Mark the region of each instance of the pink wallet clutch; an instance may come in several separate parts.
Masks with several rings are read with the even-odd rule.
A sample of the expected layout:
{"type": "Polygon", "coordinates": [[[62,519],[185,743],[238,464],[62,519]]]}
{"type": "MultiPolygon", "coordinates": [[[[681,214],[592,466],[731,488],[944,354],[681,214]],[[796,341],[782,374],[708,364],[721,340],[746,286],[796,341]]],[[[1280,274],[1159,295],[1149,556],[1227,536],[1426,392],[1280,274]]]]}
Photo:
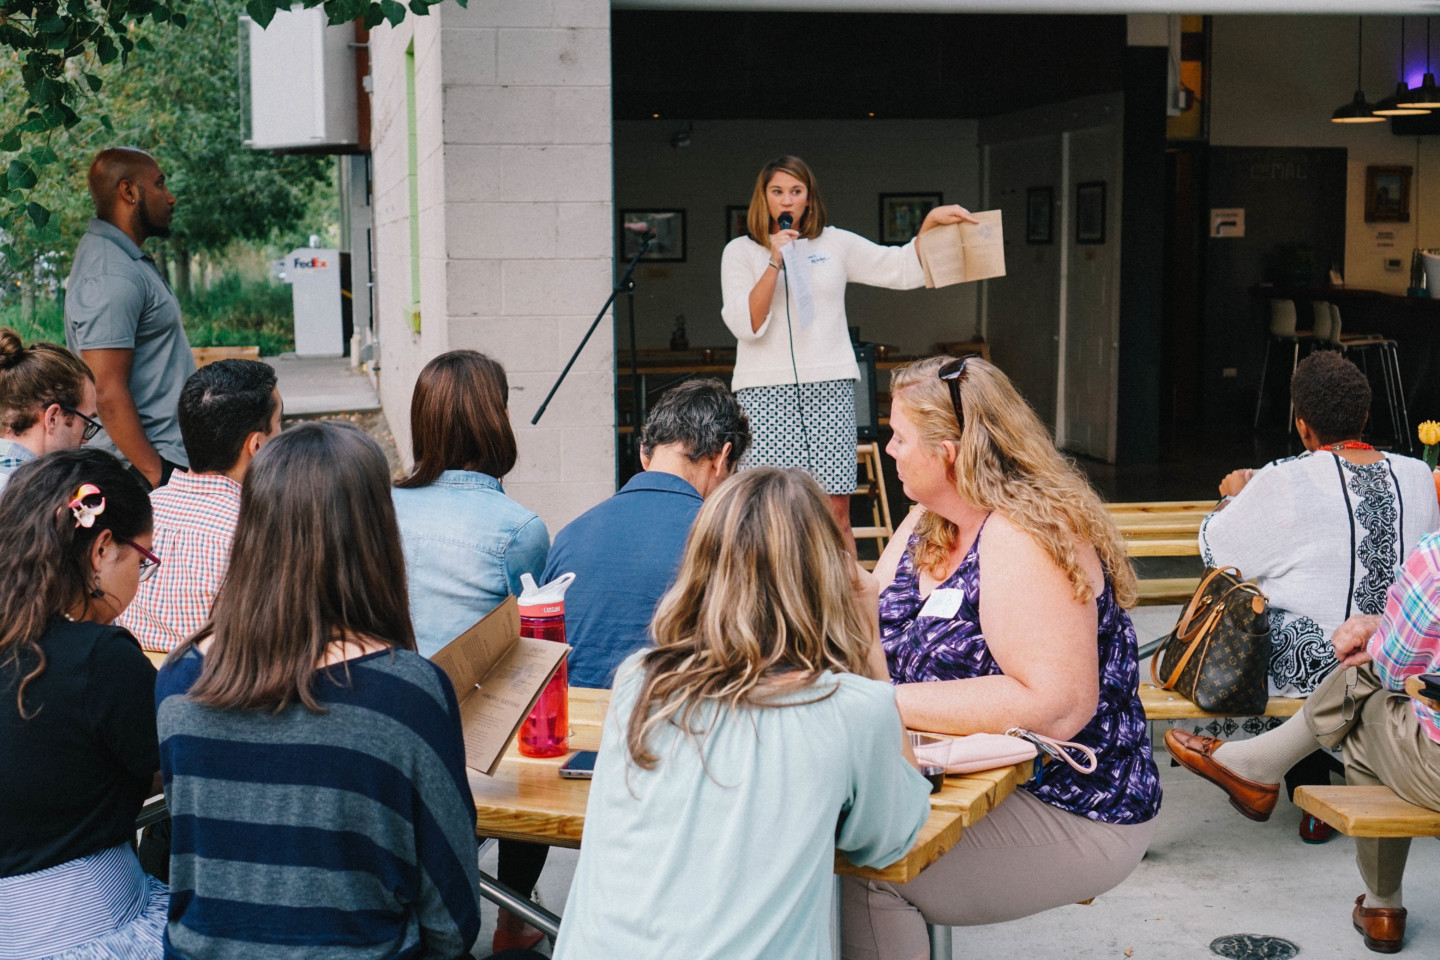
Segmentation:
{"type": "Polygon", "coordinates": [[[1005,734],[978,733],[954,737],[935,734],[918,734],[921,741],[913,749],[921,765],[944,767],[946,774],[963,774],[1009,766],[1034,759],[1043,747],[1047,755],[1063,760],[1080,772],[1089,773],[1094,771],[1096,764],[1095,754],[1090,748],[1067,741],[1059,741],[1017,728],[1012,728],[1005,734]],[[1076,751],[1085,759],[1077,763],[1070,751],[1076,751]]]}

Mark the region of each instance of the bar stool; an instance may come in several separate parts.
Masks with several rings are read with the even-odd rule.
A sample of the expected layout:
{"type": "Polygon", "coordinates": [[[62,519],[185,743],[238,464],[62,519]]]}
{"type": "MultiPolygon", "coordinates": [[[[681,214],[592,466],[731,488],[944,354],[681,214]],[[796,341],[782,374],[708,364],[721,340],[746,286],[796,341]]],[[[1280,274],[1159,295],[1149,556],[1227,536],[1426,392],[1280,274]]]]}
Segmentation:
{"type": "MultiPolygon", "coordinates": [[[[867,498],[871,513],[871,525],[853,528],[853,534],[857,541],[861,539],[875,539],[879,554],[883,552],[893,532],[893,527],[881,462],[879,445],[875,442],[857,443],[857,488],[851,496],[863,496],[867,498]]],[[[861,565],[873,570],[876,561],[860,561],[861,565]]]]}
{"type": "MultiPolygon", "coordinates": [[[[1300,346],[1302,342],[1313,342],[1313,333],[1297,331],[1297,315],[1293,299],[1270,299],[1270,315],[1269,334],[1264,355],[1253,426],[1258,429],[1265,392],[1265,382],[1268,369],[1271,346],[1277,342],[1293,345],[1292,376],[1300,357],[1300,346]]],[[[1293,429],[1293,403],[1289,407],[1289,424],[1293,429]]]]}
{"type": "Polygon", "coordinates": [[[1330,303],[1331,324],[1325,341],[1347,355],[1352,351],[1357,351],[1362,368],[1369,377],[1368,358],[1372,352],[1378,357],[1387,411],[1396,445],[1407,451],[1412,449],[1412,440],[1398,359],[1398,347],[1396,341],[1377,334],[1362,334],[1344,335],[1339,308],[1330,303]]]}

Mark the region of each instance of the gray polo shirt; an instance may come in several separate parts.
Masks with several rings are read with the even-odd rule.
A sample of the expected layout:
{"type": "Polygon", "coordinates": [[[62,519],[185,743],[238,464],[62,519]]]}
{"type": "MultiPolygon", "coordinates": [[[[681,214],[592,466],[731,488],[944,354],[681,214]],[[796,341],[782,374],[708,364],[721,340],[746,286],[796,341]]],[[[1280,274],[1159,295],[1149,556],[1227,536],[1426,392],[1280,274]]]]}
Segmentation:
{"type": "MultiPolygon", "coordinates": [[[[74,352],[97,349],[131,349],[134,353],[129,388],[147,437],[162,458],[182,466],[188,466],[178,421],[178,401],[184,382],[197,369],[182,323],[180,305],[153,261],[120,228],[100,219],[90,219],[87,232],[78,243],[66,287],[65,320],[67,345],[74,352]]],[[[104,430],[89,442],[118,454],[118,450],[104,430]]]]}

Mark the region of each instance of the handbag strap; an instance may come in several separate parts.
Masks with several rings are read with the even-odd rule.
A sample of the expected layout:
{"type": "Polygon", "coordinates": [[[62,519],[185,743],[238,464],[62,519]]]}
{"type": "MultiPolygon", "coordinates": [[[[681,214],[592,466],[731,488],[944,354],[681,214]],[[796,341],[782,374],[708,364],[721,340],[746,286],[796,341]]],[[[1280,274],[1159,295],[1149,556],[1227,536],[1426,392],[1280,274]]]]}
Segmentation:
{"type": "Polygon", "coordinates": [[[1071,741],[1058,740],[1021,728],[1013,727],[1006,730],[1007,735],[1018,737],[1034,744],[1039,751],[1057,759],[1062,760],[1078,772],[1086,774],[1092,773],[1097,769],[1098,761],[1094,750],[1084,745],[1071,741]],[[1082,762],[1076,762],[1070,751],[1076,751],[1084,758],[1082,762]]]}
{"type": "Polygon", "coordinates": [[[1185,636],[1190,622],[1204,598],[1206,590],[1211,581],[1224,574],[1233,572],[1235,580],[1240,580],[1240,571],[1235,567],[1218,567],[1209,571],[1199,583],[1189,603],[1177,623],[1173,633],[1178,636],[1185,636]]]}

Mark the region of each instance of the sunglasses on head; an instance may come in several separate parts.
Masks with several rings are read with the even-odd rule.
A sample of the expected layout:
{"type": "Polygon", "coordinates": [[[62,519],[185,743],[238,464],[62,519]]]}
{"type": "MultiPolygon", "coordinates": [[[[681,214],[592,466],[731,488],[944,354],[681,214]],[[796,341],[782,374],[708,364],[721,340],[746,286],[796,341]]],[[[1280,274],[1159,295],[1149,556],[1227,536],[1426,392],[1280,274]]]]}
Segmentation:
{"type": "Polygon", "coordinates": [[[939,379],[947,384],[950,394],[959,429],[963,434],[964,426],[964,418],[960,390],[960,383],[964,375],[969,361],[975,358],[976,354],[972,354],[949,361],[940,368],[937,375],[939,379]]]}

